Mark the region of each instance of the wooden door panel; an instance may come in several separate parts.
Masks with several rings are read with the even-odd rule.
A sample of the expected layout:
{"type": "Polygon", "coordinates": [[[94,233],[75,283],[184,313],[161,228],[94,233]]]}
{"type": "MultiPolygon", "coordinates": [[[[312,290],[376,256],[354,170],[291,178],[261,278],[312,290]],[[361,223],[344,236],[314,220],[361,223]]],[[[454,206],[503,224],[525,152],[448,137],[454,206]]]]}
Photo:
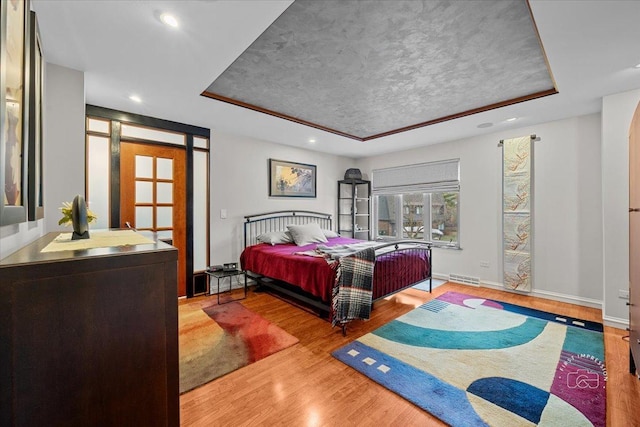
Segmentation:
{"type": "Polygon", "coordinates": [[[178,249],[178,296],[186,296],[186,152],[184,148],[129,142],[122,142],[120,146],[120,227],[126,228],[128,223],[133,227],[142,231],[146,230],[156,232],[160,236],[171,233],[172,245],[178,249]],[[148,220],[142,221],[142,212],[150,215],[148,220]],[[148,170],[150,172],[141,174],[139,170],[148,170]]]}

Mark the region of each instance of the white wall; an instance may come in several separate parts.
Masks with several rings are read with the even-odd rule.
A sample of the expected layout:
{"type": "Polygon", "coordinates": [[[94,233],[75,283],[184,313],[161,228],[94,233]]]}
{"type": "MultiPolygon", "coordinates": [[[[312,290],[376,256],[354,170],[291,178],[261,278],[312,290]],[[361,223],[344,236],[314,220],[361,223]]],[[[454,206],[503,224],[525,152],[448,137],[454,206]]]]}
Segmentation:
{"type": "Polygon", "coordinates": [[[211,168],[210,172],[211,204],[211,264],[217,264],[238,261],[243,247],[243,230],[244,216],[272,211],[294,209],[310,210],[324,212],[334,215],[334,223],[337,210],[336,196],[337,180],[344,178],[344,173],[347,168],[354,166],[355,161],[349,158],[320,153],[245,137],[212,131],[211,142],[211,168]],[[268,162],[269,158],[317,165],[317,198],[268,198],[268,162]],[[220,209],[227,209],[227,219],[220,219],[220,209]]]}
{"type": "Polygon", "coordinates": [[[500,139],[536,134],[541,140],[534,142],[534,257],[533,282],[534,294],[567,301],[597,306],[602,301],[602,252],[600,156],[600,114],[593,114],[529,127],[429,146],[411,150],[362,159],[356,164],[370,177],[372,169],[456,158],[460,158],[461,177],[460,208],[460,238],[461,250],[434,249],[434,274],[447,276],[454,273],[478,277],[485,284],[502,286],[501,217],[501,162],[502,150],[497,146],[500,139]],[[489,262],[489,268],[480,267],[480,261],[489,262]]]}
{"type": "Polygon", "coordinates": [[[44,132],[43,143],[43,200],[45,209],[44,218],[37,221],[0,227],[0,260],[48,232],[60,229],[56,222],[60,219],[60,213],[58,209],[63,201],[72,201],[76,194],[84,194],[84,116],[85,112],[84,77],[82,72],[47,63],[45,70],[45,96],[44,101],[45,113],[43,119],[44,132]]]}
{"type": "Polygon", "coordinates": [[[85,105],[84,76],[83,72],[52,64],[47,64],[46,99],[45,115],[46,119],[43,153],[44,182],[45,232],[49,232],[61,230],[69,231],[71,230],[57,225],[61,216],[59,209],[64,201],[71,202],[77,194],[85,196],[85,105]]]}
{"type": "Polygon", "coordinates": [[[42,236],[44,228],[44,220],[37,220],[39,221],[26,222],[18,224],[14,224],[0,227],[0,260],[10,255],[22,247],[42,236]]]}
{"type": "Polygon", "coordinates": [[[626,301],[618,297],[618,290],[627,290],[629,286],[629,224],[628,219],[629,197],[629,186],[628,143],[629,129],[634,112],[640,100],[640,89],[604,97],[602,107],[602,181],[603,191],[602,200],[603,210],[604,256],[603,264],[604,300],[603,317],[612,322],[628,320],[628,309],[626,301]]]}

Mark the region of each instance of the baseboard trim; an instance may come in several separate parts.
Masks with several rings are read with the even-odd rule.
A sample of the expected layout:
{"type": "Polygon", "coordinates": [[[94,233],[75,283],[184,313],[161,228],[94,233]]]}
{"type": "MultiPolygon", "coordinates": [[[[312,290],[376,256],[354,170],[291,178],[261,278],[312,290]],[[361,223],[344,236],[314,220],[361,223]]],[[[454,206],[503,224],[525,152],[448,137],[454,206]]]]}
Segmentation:
{"type": "Polygon", "coordinates": [[[447,275],[435,273],[433,273],[432,276],[433,279],[437,279],[447,281],[449,281],[449,276],[447,275]]]}
{"type": "Polygon", "coordinates": [[[564,302],[575,304],[588,307],[595,308],[602,310],[603,302],[601,301],[588,298],[579,297],[563,294],[548,291],[540,290],[533,290],[531,294],[538,297],[559,301],[564,302]]]}
{"type": "Polygon", "coordinates": [[[629,326],[629,321],[626,319],[619,318],[608,316],[603,316],[603,322],[605,326],[613,327],[618,329],[627,330],[629,326]]]}
{"type": "MultiPolygon", "coordinates": [[[[506,292],[514,293],[518,294],[535,296],[541,298],[573,304],[603,310],[603,302],[594,299],[584,298],[542,290],[534,290],[529,293],[508,290],[500,283],[488,281],[481,281],[479,285],[475,285],[460,283],[465,286],[474,287],[486,287],[506,292]]],[[[623,330],[627,330],[630,322],[626,319],[609,316],[603,316],[603,325],[623,330]]],[[[448,281],[448,275],[434,273],[432,277],[443,280],[448,281]]]]}
{"type": "Polygon", "coordinates": [[[455,284],[460,284],[472,287],[479,287],[482,285],[481,284],[461,283],[463,282],[454,281],[450,280],[450,276],[449,274],[445,274],[433,273],[431,278],[442,280],[446,282],[457,283],[455,284]]]}
{"type": "Polygon", "coordinates": [[[524,295],[528,295],[546,299],[578,305],[602,310],[602,301],[579,297],[542,290],[532,290],[532,292],[521,292],[507,289],[500,283],[488,281],[480,281],[480,287],[486,287],[507,292],[524,295]]]}

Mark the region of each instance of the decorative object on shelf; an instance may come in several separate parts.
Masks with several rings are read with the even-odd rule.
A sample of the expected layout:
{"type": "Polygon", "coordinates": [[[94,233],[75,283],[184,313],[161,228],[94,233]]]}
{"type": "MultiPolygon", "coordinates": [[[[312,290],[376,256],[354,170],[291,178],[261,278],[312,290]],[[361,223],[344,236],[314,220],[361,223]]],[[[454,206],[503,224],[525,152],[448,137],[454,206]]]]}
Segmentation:
{"type": "Polygon", "coordinates": [[[345,173],[344,179],[347,180],[362,180],[362,174],[360,170],[361,169],[353,168],[349,168],[345,173]]]}
{"type": "Polygon", "coordinates": [[[316,166],[314,165],[283,161],[273,159],[269,159],[269,197],[303,197],[316,198],[316,166]]]}
{"type": "Polygon", "coordinates": [[[88,216],[87,211],[86,204],[82,196],[79,195],[74,198],[72,205],[72,219],[73,229],[72,240],[86,239],[90,238],[88,228],[88,216]]]}
{"type": "Polygon", "coordinates": [[[97,220],[97,216],[87,208],[83,195],[77,195],[71,203],[65,201],[60,209],[63,215],[57,224],[67,226],[71,224],[73,228],[72,240],[87,239],[89,238],[88,223],[94,222],[97,220]]]}

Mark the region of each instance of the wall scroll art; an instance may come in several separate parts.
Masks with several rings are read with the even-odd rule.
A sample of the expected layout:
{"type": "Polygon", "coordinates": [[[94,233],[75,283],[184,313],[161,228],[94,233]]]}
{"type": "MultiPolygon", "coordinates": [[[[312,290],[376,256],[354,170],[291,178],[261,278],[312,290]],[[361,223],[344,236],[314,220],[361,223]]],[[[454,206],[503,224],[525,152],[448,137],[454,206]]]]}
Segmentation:
{"type": "Polygon", "coordinates": [[[503,140],[503,249],[504,287],[511,290],[530,292],[532,285],[531,269],[532,246],[532,169],[533,151],[532,136],[503,140]]]}

